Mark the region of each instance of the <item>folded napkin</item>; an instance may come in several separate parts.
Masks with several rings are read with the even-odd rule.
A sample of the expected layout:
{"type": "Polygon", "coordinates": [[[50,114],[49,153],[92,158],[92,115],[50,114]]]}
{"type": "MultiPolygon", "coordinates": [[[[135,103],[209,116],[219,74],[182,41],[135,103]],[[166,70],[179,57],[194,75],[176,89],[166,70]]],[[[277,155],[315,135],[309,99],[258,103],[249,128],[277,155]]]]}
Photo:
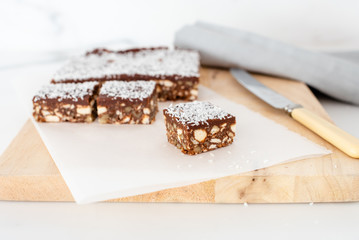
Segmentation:
{"type": "Polygon", "coordinates": [[[359,65],[347,58],[343,58],[339,55],[329,55],[302,49],[249,32],[211,24],[202,22],[199,22],[193,25],[185,26],[176,33],[175,38],[175,46],[185,48],[194,49],[199,51],[201,55],[201,63],[205,65],[228,68],[233,67],[237,67],[251,71],[283,77],[302,81],[328,95],[340,100],[356,104],[359,104],[359,65]]]}

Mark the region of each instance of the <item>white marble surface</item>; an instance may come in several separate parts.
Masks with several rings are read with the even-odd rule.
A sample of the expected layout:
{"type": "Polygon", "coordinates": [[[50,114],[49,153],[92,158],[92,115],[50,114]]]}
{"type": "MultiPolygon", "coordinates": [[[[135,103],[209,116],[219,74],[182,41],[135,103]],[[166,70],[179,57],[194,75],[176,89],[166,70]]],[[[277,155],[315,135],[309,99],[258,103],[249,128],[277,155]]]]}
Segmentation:
{"type": "MultiPolygon", "coordinates": [[[[100,2],[90,1],[59,1],[29,0],[15,1],[1,0],[0,5],[0,77],[1,81],[0,98],[1,117],[0,122],[0,154],[26,120],[26,115],[17,101],[9,101],[15,92],[12,85],[11,78],[13,71],[21,71],[21,67],[36,63],[41,64],[66,58],[70,55],[95,46],[114,46],[168,44],[172,42],[173,32],[183,24],[192,22],[198,19],[225,24],[253,31],[299,46],[316,50],[359,50],[359,30],[357,26],[359,19],[359,2],[354,0],[341,1],[337,0],[327,1],[294,0],[289,2],[284,0],[261,1],[257,0],[191,1],[117,1],[105,0],[100,2]]],[[[359,217],[359,203],[317,204],[253,204],[245,205],[181,204],[142,204],[128,203],[77,205],[73,203],[42,203],[4,202],[0,203],[0,239],[145,239],[236,239],[240,238],[293,239],[313,238],[320,239],[358,239],[357,224],[359,217]]],[[[338,125],[359,138],[359,107],[337,102],[319,95],[321,102],[332,118],[338,125]]]]}

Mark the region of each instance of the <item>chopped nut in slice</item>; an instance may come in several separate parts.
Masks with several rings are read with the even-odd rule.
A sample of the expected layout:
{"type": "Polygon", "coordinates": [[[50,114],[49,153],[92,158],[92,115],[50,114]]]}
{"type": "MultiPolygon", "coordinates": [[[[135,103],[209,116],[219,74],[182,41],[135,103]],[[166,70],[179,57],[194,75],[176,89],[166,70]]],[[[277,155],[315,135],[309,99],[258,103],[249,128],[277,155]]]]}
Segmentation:
{"type": "Polygon", "coordinates": [[[212,143],[221,143],[221,139],[215,138],[213,138],[209,141],[212,143]]]}
{"type": "Polygon", "coordinates": [[[107,108],[106,107],[98,106],[97,109],[97,113],[99,114],[103,114],[107,112],[107,108]]]}
{"type": "Polygon", "coordinates": [[[234,124],[232,124],[231,127],[232,132],[235,133],[236,131],[236,125],[234,124]]]}
{"type": "Polygon", "coordinates": [[[130,117],[128,116],[126,116],[120,120],[120,123],[129,123],[130,121],[130,117]]]}
{"type": "Polygon", "coordinates": [[[214,125],[211,130],[211,134],[213,135],[219,132],[219,127],[215,125],[214,125]]]}
{"type": "Polygon", "coordinates": [[[150,114],[151,112],[149,108],[144,108],[143,111],[144,114],[150,114]]]}
{"type": "Polygon", "coordinates": [[[80,105],[77,105],[77,113],[83,115],[87,115],[91,114],[92,108],[90,106],[86,106],[84,107],[80,105]]]}
{"type": "Polygon", "coordinates": [[[54,115],[47,115],[46,117],[45,115],[46,122],[60,122],[60,118],[58,116],[54,115]]]}
{"type": "Polygon", "coordinates": [[[169,80],[159,80],[159,83],[164,85],[166,87],[171,87],[175,84],[171,81],[169,80]]]}
{"type": "Polygon", "coordinates": [[[150,115],[143,115],[142,120],[142,124],[149,124],[150,122],[150,120],[148,119],[150,119],[149,116],[150,115]]]}
{"type": "Polygon", "coordinates": [[[207,132],[203,129],[197,129],[195,130],[194,131],[194,137],[197,141],[202,142],[204,141],[207,136],[207,132]]]}
{"type": "Polygon", "coordinates": [[[208,149],[214,149],[218,147],[214,144],[213,144],[211,145],[210,145],[208,149]]]}

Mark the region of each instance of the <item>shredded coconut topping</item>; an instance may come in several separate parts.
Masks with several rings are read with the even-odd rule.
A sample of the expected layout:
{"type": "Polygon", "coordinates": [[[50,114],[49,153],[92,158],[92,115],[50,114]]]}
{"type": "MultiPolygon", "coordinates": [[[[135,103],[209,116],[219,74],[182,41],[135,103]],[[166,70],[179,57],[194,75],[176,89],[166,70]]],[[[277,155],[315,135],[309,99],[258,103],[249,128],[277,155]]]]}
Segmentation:
{"type": "Polygon", "coordinates": [[[172,104],[166,109],[168,114],[173,117],[179,122],[185,125],[196,126],[202,123],[208,124],[207,120],[216,119],[225,119],[231,116],[230,114],[224,111],[220,108],[208,102],[194,101],[195,102],[181,103],[173,106],[172,104]]]}
{"type": "Polygon", "coordinates": [[[84,96],[92,94],[94,87],[99,83],[95,82],[85,82],[83,83],[64,83],[44,85],[36,94],[34,97],[34,102],[36,102],[42,99],[58,99],[58,101],[62,101],[64,99],[72,99],[73,101],[77,101],[78,99],[82,99],[85,97],[84,96]]]}
{"type": "Polygon", "coordinates": [[[174,75],[190,77],[199,77],[199,52],[184,50],[154,49],[156,50],[144,50],[137,52],[118,53],[108,52],[104,52],[100,55],[96,54],[91,54],[79,57],[73,59],[67,64],[56,72],[53,77],[54,81],[69,80],[82,80],[92,78],[102,78],[106,76],[111,76],[124,74],[132,76],[136,74],[153,76],[154,77],[160,77],[164,75],[174,75]]]}
{"type": "Polygon", "coordinates": [[[147,81],[140,80],[136,81],[108,81],[103,84],[100,90],[100,95],[105,95],[110,97],[115,98],[129,99],[130,101],[136,99],[143,100],[144,98],[148,98],[155,90],[156,82],[152,81],[147,81]]]}

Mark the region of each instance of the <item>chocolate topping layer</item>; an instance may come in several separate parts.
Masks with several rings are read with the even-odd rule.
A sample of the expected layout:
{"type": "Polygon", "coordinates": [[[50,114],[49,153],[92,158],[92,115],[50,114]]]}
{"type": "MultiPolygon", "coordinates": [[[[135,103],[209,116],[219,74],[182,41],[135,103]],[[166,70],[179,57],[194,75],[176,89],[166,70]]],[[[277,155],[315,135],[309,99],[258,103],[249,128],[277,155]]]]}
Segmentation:
{"type": "Polygon", "coordinates": [[[195,102],[181,103],[177,104],[173,106],[172,104],[167,108],[163,110],[164,114],[171,117],[168,121],[175,120],[175,121],[188,129],[192,129],[204,126],[208,127],[209,126],[216,124],[223,121],[227,118],[229,123],[234,123],[236,118],[232,115],[224,111],[220,108],[208,102],[194,101],[195,102]]]}
{"type": "Polygon", "coordinates": [[[139,80],[137,81],[113,81],[105,82],[102,86],[100,90],[100,95],[102,95],[116,99],[116,98],[127,99],[131,101],[134,100],[138,99],[139,100],[144,100],[142,99],[147,98],[152,94],[153,94],[155,90],[156,84],[154,81],[147,81],[139,80]]]}
{"type": "Polygon", "coordinates": [[[162,47],[158,48],[152,48],[132,49],[121,51],[113,51],[105,49],[97,49],[82,56],[74,59],[54,74],[52,83],[65,82],[74,82],[116,80],[133,80],[138,79],[147,80],[166,79],[175,81],[180,79],[192,81],[198,81],[199,73],[199,56],[198,52],[178,49],[172,50],[162,47]]]}
{"type": "Polygon", "coordinates": [[[97,82],[88,82],[84,83],[71,83],[53,84],[45,85],[37,92],[33,98],[34,103],[41,101],[46,101],[50,103],[53,102],[77,102],[79,103],[84,102],[88,102],[89,97],[92,96],[96,89],[98,84],[97,82]]]}

